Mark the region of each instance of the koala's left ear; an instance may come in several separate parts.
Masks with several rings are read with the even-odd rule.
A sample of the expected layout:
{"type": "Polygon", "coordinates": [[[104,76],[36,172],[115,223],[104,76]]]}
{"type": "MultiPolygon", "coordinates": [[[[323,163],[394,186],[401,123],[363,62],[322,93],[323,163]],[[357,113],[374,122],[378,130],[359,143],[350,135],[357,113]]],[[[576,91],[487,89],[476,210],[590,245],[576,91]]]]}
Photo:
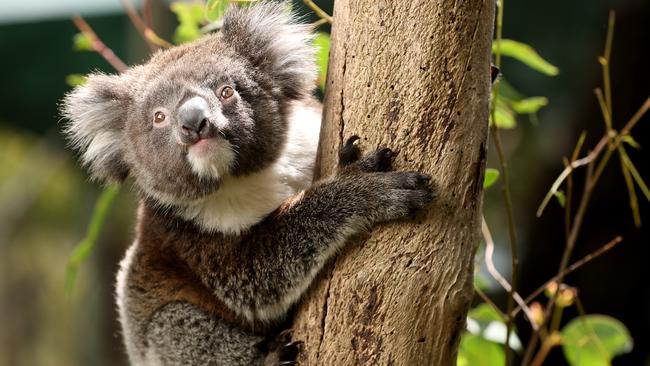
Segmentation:
{"type": "Polygon", "coordinates": [[[300,23],[289,11],[287,3],[269,1],[245,8],[234,8],[224,15],[222,30],[223,39],[241,55],[249,60],[253,66],[266,73],[278,84],[282,93],[289,98],[299,98],[312,92],[316,85],[317,72],[315,62],[315,49],[312,43],[313,36],[309,25],[300,23]]]}
{"type": "Polygon", "coordinates": [[[84,85],[77,87],[66,95],[61,106],[61,112],[64,118],[68,120],[65,126],[64,131],[72,146],[81,153],[81,159],[84,165],[88,166],[92,177],[107,182],[121,182],[127,177],[129,170],[124,158],[124,126],[128,107],[131,102],[129,75],[108,75],[99,73],[89,74],[84,85]]]}

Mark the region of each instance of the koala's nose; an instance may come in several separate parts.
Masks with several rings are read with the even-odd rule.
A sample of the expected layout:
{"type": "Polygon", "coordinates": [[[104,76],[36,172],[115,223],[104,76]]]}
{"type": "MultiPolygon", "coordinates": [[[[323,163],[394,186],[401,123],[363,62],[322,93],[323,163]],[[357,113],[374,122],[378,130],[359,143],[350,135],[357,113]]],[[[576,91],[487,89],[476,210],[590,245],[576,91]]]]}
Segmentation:
{"type": "Polygon", "coordinates": [[[178,109],[178,118],[183,142],[188,144],[197,142],[200,139],[214,137],[215,128],[209,120],[209,114],[210,112],[208,103],[203,97],[195,96],[184,102],[178,109]]]}

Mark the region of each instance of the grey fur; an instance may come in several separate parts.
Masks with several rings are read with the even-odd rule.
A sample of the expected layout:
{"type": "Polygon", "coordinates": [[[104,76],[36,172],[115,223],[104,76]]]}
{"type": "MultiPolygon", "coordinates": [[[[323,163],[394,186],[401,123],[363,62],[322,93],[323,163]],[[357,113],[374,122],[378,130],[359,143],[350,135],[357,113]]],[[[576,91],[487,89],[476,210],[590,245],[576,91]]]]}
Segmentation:
{"type": "Polygon", "coordinates": [[[352,237],[382,222],[410,217],[434,198],[427,177],[417,172],[391,172],[392,151],[385,148],[362,157],[353,137],[342,147],[340,172],[309,187],[299,183],[312,168],[317,136],[306,144],[301,134],[290,140],[290,114],[297,108],[314,112],[319,108],[311,97],[315,76],[314,52],[308,27],[300,24],[277,3],[266,2],[249,8],[230,11],[225,17],[222,32],[154,55],[147,63],[118,76],[91,74],[87,83],[65,96],[62,113],[70,122],[64,127],[73,146],[79,150],[93,177],[105,181],[122,181],[130,175],[142,197],[138,215],[136,243],[129,249],[118,276],[118,305],[126,347],[133,365],[235,365],[276,364],[295,352],[295,345],[286,339],[274,340],[291,308],[309,287],[319,270],[352,237]],[[253,224],[234,230],[206,229],[199,221],[183,216],[186,209],[222,192],[236,192],[238,182],[248,182],[258,175],[266,180],[269,176],[284,182],[263,181],[261,187],[283,184],[303,191],[282,196],[283,202],[258,217],[252,209],[253,224]],[[189,136],[181,123],[197,115],[211,124],[191,126],[196,134],[189,136]],[[236,93],[226,99],[219,92],[224,85],[232,86],[236,93]],[[282,161],[288,156],[300,161],[300,167],[282,161]],[[155,123],[155,112],[162,112],[167,117],[155,123]],[[305,144],[292,152],[290,144],[305,144]],[[186,111],[199,105],[202,111],[186,111]]]}

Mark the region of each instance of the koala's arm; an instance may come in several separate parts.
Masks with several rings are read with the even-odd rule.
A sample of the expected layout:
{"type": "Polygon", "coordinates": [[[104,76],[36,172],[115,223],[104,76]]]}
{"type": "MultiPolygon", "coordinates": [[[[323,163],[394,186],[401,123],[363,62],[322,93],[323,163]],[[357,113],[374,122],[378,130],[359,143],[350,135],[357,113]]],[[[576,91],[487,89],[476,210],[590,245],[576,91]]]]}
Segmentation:
{"type": "MultiPolygon", "coordinates": [[[[345,243],[348,238],[367,230],[375,224],[386,221],[410,217],[433,199],[435,195],[428,185],[429,177],[416,172],[390,172],[391,150],[383,149],[350,164],[333,177],[317,183],[308,189],[290,198],[279,208],[251,231],[236,248],[214,256],[205,251],[196,269],[203,280],[229,307],[250,320],[270,321],[282,318],[308,287],[320,269],[345,243]]],[[[346,145],[341,156],[344,164],[356,159],[358,152],[353,137],[346,145]]]]}

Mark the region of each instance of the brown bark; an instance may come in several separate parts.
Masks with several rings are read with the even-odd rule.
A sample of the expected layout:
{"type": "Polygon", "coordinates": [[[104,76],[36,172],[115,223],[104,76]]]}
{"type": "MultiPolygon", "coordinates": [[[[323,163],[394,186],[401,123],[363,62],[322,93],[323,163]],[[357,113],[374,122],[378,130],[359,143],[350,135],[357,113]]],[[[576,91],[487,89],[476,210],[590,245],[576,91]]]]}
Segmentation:
{"type": "Polygon", "coordinates": [[[387,145],[399,152],[394,165],[399,169],[419,170],[431,174],[440,196],[426,213],[412,222],[393,223],[374,229],[371,235],[352,245],[325,270],[298,310],[295,326],[295,338],[306,342],[300,361],[308,365],[393,365],[453,365],[472,294],[473,258],[478,244],[487,130],[490,83],[490,49],[495,5],[493,0],[419,2],[415,1],[392,1],[336,0],[329,71],[319,155],[319,176],[334,172],[338,150],[344,138],[357,134],[362,137],[361,145],[367,151],[387,145]]]}

